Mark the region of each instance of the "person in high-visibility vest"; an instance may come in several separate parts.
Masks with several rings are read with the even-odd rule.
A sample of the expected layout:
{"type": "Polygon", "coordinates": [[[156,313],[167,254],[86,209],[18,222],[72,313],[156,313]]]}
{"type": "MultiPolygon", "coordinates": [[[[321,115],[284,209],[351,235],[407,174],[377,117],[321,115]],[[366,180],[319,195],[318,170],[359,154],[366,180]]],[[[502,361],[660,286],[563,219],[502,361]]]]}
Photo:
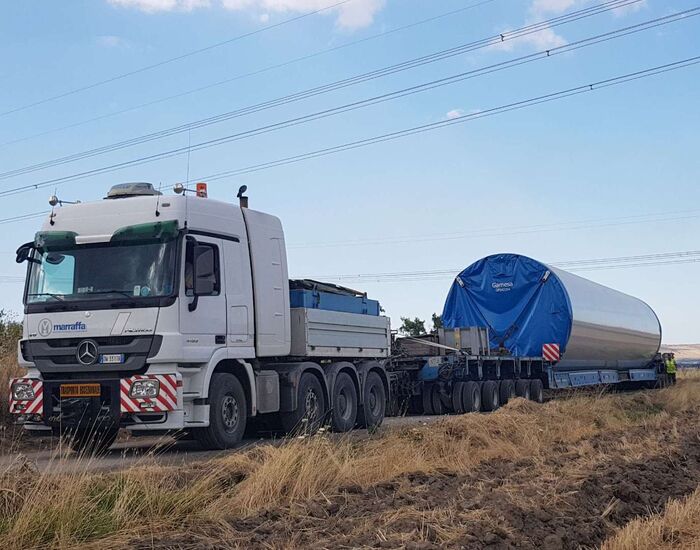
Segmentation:
{"type": "Polygon", "coordinates": [[[664,354],[665,358],[666,373],[668,377],[670,384],[675,384],[676,382],[677,365],[675,359],[675,355],[672,353],[664,354]]]}

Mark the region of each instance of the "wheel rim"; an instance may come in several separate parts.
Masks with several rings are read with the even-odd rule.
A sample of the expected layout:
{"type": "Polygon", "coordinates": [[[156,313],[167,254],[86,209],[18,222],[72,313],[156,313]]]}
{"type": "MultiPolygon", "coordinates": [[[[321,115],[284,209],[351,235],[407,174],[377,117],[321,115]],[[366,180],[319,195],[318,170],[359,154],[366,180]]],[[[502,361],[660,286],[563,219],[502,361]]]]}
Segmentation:
{"type": "Polygon", "coordinates": [[[473,412],[477,412],[481,410],[481,396],[480,392],[477,387],[477,389],[472,393],[474,393],[473,406],[473,412]]]}
{"type": "Polygon", "coordinates": [[[379,400],[377,388],[376,386],[372,386],[369,391],[368,400],[369,409],[372,415],[375,416],[379,413],[379,400]]]}
{"type": "Polygon", "coordinates": [[[313,422],[318,415],[318,397],[313,389],[314,388],[308,388],[305,395],[304,402],[304,420],[309,423],[313,422]]]}
{"type": "Polygon", "coordinates": [[[233,395],[226,395],[222,402],[222,418],[225,429],[228,432],[234,432],[239,422],[239,416],[238,403],[236,399],[233,395]]]}
{"type": "Polygon", "coordinates": [[[337,408],[339,415],[343,420],[347,420],[350,418],[352,409],[351,405],[352,401],[346,389],[342,389],[337,397],[337,408]]]}

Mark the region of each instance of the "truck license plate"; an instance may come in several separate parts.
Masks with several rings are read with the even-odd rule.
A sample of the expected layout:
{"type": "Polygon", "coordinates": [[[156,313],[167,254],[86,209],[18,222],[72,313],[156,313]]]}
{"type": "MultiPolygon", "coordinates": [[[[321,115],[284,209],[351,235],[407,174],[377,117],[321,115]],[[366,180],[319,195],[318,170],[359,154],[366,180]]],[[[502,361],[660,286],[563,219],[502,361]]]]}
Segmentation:
{"type": "Polygon", "coordinates": [[[99,364],[120,364],[124,362],[124,354],[102,354],[99,358],[99,364]]]}
{"type": "Polygon", "coordinates": [[[63,398],[90,397],[99,397],[101,394],[101,389],[99,383],[89,384],[60,384],[60,397],[63,398]]]}

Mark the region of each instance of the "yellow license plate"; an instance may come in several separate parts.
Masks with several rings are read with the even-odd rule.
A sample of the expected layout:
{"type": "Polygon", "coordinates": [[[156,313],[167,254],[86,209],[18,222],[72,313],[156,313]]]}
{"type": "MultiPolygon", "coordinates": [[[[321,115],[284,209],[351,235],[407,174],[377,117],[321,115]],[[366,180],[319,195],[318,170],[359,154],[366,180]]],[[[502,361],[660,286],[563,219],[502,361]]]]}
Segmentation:
{"type": "Polygon", "coordinates": [[[63,398],[90,397],[99,397],[101,394],[100,384],[61,384],[60,389],[60,397],[63,398]]]}

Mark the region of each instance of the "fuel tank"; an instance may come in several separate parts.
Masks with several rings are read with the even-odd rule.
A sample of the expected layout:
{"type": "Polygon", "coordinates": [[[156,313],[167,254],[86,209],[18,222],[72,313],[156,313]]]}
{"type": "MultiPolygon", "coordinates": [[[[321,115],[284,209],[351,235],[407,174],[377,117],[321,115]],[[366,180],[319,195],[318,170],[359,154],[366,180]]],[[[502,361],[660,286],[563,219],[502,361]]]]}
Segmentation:
{"type": "Polygon", "coordinates": [[[538,357],[543,355],[543,346],[555,344],[559,347],[560,359],[556,366],[560,371],[592,368],[633,368],[646,366],[659,350],[661,339],[661,325],[654,311],[646,303],[639,299],[522,255],[512,254],[495,254],[479,260],[462,271],[455,279],[448,294],[442,317],[445,328],[474,326],[489,327],[491,348],[506,348],[512,355],[520,357],[538,357]]]}

